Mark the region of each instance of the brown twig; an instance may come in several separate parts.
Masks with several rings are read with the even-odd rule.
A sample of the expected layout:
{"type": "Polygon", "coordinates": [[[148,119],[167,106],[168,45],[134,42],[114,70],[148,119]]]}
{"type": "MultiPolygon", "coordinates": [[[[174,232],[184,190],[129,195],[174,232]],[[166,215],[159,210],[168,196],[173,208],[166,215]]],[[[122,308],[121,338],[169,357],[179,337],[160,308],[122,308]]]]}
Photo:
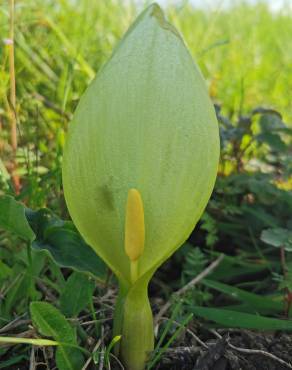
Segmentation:
{"type": "MultiPolygon", "coordinates": [[[[206,349],[208,349],[208,345],[205,343],[194,333],[190,329],[186,328],[185,327],[185,331],[195,339],[200,345],[206,349]]],[[[174,320],[171,320],[173,324],[180,327],[181,325],[180,323],[174,320]]],[[[169,321],[170,319],[166,317],[162,317],[161,319],[165,321],[169,321]]]]}
{"type": "Polygon", "coordinates": [[[80,323],[81,326],[86,326],[94,324],[98,322],[98,323],[102,322],[102,323],[110,321],[111,321],[114,319],[111,317],[102,319],[96,320],[94,320],[83,322],[80,323]]]}
{"type": "MultiPolygon", "coordinates": [[[[220,264],[224,257],[222,253],[216,260],[212,262],[209,266],[193,279],[183,287],[174,293],[173,292],[172,296],[179,297],[185,294],[188,290],[192,288],[213,271],[220,264]]],[[[155,325],[158,323],[161,318],[167,311],[171,306],[172,302],[170,299],[169,301],[164,304],[156,316],[154,320],[155,325]]]]}
{"type": "Polygon", "coordinates": [[[27,325],[31,323],[31,320],[27,319],[24,319],[18,318],[10,322],[6,325],[1,328],[0,329],[0,334],[2,334],[9,331],[13,330],[19,327],[20,326],[27,325]]]}
{"type": "Polygon", "coordinates": [[[36,370],[36,365],[37,367],[36,363],[35,352],[35,346],[32,346],[31,350],[30,359],[30,363],[29,370],[36,370]]]}
{"type": "Polygon", "coordinates": [[[56,297],[46,285],[39,279],[36,282],[36,283],[38,287],[43,293],[44,295],[49,301],[54,302],[55,302],[57,298],[56,297]]]}
{"type": "MultiPolygon", "coordinates": [[[[252,355],[261,355],[269,358],[279,363],[284,366],[288,367],[288,368],[292,369],[292,365],[291,364],[276,356],[269,352],[263,351],[264,350],[253,349],[249,349],[233,346],[228,340],[228,347],[238,352],[239,352],[252,355]]],[[[212,329],[210,329],[210,333],[211,331],[217,338],[221,339],[223,338],[216,330],[212,329]]]]}
{"type": "Polygon", "coordinates": [[[102,370],[104,366],[105,356],[104,338],[104,328],[105,327],[101,326],[101,350],[99,360],[99,365],[98,370],[102,370]]]}
{"type": "Polygon", "coordinates": [[[121,362],[118,358],[118,357],[113,354],[114,353],[110,353],[109,356],[113,358],[117,363],[120,367],[120,369],[125,370],[125,368],[121,362]]]}
{"type": "MultiPolygon", "coordinates": [[[[92,356],[91,358],[90,356],[84,365],[81,370],[86,370],[90,364],[92,360],[92,356]]],[[[94,348],[92,352],[93,353],[95,353],[97,351],[101,344],[101,339],[99,339],[94,348]]]]}
{"type": "Polygon", "coordinates": [[[292,369],[292,365],[291,364],[276,356],[268,352],[262,350],[252,349],[247,349],[235,346],[230,343],[228,343],[228,346],[235,351],[247,354],[256,355],[262,355],[270,358],[284,366],[288,367],[288,368],[292,369]]]}

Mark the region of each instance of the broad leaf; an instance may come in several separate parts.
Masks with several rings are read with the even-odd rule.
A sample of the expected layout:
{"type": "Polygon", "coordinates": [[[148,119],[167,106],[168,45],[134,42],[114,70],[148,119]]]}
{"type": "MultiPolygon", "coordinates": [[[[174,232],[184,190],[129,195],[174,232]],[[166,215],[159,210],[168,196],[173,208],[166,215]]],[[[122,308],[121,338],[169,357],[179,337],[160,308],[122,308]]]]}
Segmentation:
{"type": "Polygon", "coordinates": [[[281,247],[285,248],[286,251],[292,251],[292,231],[287,229],[281,228],[271,228],[269,229],[263,230],[261,234],[261,240],[266,243],[275,247],[281,247]]]}
{"type": "Polygon", "coordinates": [[[17,202],[12,196],[0,196],[0,227],[15,234],[28,242],[32,243],[34,250],[45,250],[52,256],[56,263],[63,267],[68,267],[83,272],[89,272],[100,280],[104,280],[106,275],[106,267],[102,260],[98,257],[91,247],[86,244],[71,222],[63,221],[48,209],[42,209],[35,211],[25,207],[23,203],[17,202]]]}
{"type": "Polygon", "coordinates": [[[4,229],[14,233],[18,236],[27,241],[31,242],[35,239],[35,235],[30,226],[25,216],[25,209],[24,205],[16,201],[13,197],[9,196],[0,196],[0,227],[4,229]]]}
{"type": "Polygon", "coordinates": [[[82,273],[73,272],[70,276],[66,282],[65,286],[60,298],[60,307],[62,312],[68,317],[73,317],[78,315],[80,311],[84,309],[89,303],[91,299],[95,286],[92,280],[86,275],[82,273]]]}
{"type": "Polygon", "coordinates": [[[81,272],[88,272],[101,280],[104,280],[106,275],[106,267],[102,260],[95,253],[92,248],[86,244],[71,222],[61,220],[48,209],[42,209],[38,211],[27,210],[27,216],[29,221],[36,234],[36,239],[32,245],[35,250],[46,250],[53,258],[56,263],[62,267],[68,267],[81,272]]]}
{"type": "Polygon", "coordinates": [[[54,338],[54,340],[60,343],[56,352],[56,362],[59,370],[81,370],[83,363],[83,357],[80,351],[72,346],[77,346],[77,341],[75,332],[65,318],[55,307],[48,303],[44,302],[33,302],[30,306],[30,311],[34,326],[35,326],[42,335],[54,338]]]}

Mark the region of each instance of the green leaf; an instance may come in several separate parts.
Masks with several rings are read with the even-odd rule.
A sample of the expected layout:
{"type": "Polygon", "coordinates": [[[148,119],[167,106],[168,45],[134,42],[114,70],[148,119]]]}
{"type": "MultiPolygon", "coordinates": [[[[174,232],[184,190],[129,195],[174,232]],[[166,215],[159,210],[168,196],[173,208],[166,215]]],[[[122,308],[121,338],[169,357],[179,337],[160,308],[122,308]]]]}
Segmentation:
{"type": "Polygon", "coordinates": [[[84,241],[71,222],[61,220],[48,209],[42,209],[38,211],[27,210],[26,214],[29,222],[36,235],[36,240],[32,243],[32,247],[36,250],[45,250],[54,260],[60,267],[68,267],[81,272],[86,272],[90,273],[95,277],[104,282],[107,269],[103,261],[99,258],[91,247],[87,244],[84,241]]]}
{"type": "Polygon", "coordinates": [[[2,185],[2,186],[4,185],[5,188],[8,188],[8,182],[10,178],[10,175],[5,166],[3,162],[0,157],[0,182],[5,184],[2,185]]]}
{"type": "Polygon", "coordinates": [[[277,112],[272,112],[268,114],[262,114],[260,118],[259,123],[261,130],[264,133],[268,133],[286,128],[286,126],[282,120],[282,119],[281,115],[277,112]]]}
{"type": "Polygon", "coordinates": [[[17,308],[18,310],[20,306],[19,303],[21,302],[27,302],[28,298],[28,293],[30,281],[30,277],[26,274],[21,275],[19,274],[15,279],[14,283],[9,290],[7,294],[3,303],[3,309],[4,315],[8,317],[12,312],[12,311],[17,312],[17,308]]]}
{"type": "Polygon", "coordinates": [[[90,273],[95,277],[102,281],[105,281],[107,268],[103,262],[96,254],[83,240],[78,233],[65,227],[51,227],[44,240],[35,241],[32,246],[36,249],[45,250],[50,254],[58,265],[62,267],[68,267],[81,272],[86,272],[90,273]]]}
{"type": "Polygon", "coordinates": [[[114,337],[113,337],[111,341],[106,350],[104,357],[108,368],[110,369],[110,357],[111,351],[116,344],[121,340],[121,336],[119,335],[114,337]]]}
{"type": "Polygon", "coordinates": [[[50,304],[45,302],[32,302],[30,306],[30,311],[32,319],[34,325],[43,336],[52,337],[60,344],[57,349],[56,354],[56,361],[58,369],[63,370],[81,370],[83,363],[83,357],[80,351],[67,345],[77,346],[77,341],[75,332],[60,311],[50,304]]]}
{"type": "Polygon", "coordinates": [[[24,205],[16,201],[13,197],[4,195],[0,197],[0,227],[6,230],[14,233],[18,236],[27,241],[31,242],[35,239],[35,235],[30,227],[28,222],[25,216],[25,209],[24,205]]]}
{"type": "Polygon", "coordinates": [[[94,282],[86,275],[82,273],[73,272],[70,276],[66,282],[65,286],[60,298],[60,308],[63,313],[68,317],[73,317],[78,315],[80,311],[86,307],[90,301],[95,287],[94,282]]]}
{"type": "Polygon", "coordinates": [[[275,247],[284,247],[286,251],[292,251],[292,231],[287,229],[281,228],[271,228],[269,229],[263,230],[261,234],[261,240],[266,243],[275,247]]]}
{"type": "MultiPolygon", "coordinates": [[[[251,274],[252,275],[260,271],[267,269],[269,266],[269,264],[265,262],[257,263],[244,261],[240,256],[235,256],[237,257],[225,255],[223,260],[220,264],[209,276],[213,280],[222,280],[227,281],[231,280],[235,278],[239,279],[241,275],[251,274]]],[[[219,254],[214,253],[215,256],[218,256],[219,254]]]]}
{"type": "Polygon", "coordinates": [[[96,254],[90,246],[86,244],[71,222],[63,221],[48,209],[42,209],[35,211],[25,207],[22,203],[18,202],[11,196],[0,196],[0,227],[13,233],[32,244],[34,250],[45,250],[52,256],[56,263],[63,267],[68,267],[83,272],[88,272],[99,279],[105,281],[107,268],[104,263],[96,254]]]}
{"type": "Polygon", "coordinates": [[[286,146],[285,142],[281,139],[280,135],[267,132],[268,133],[263,133],[256,136],[256,138],[260,143],[264,143],[268,144],[271,148],[271,149],[276,150],[282,152],[284,152],[287,146],[286,146]]]}
{"type": "Polygon", "coordinates": [[[11,275],[12,271],[10,267],[2,261],[0,259],[0,281],[5,279],[7,278],[11,275]]]}
{"type": "Polygon", "coordinates": [[[292,320],[283,320],[245,313],[222,309],[201,307],[193,306],[195,307],[191,307],[191,311],[195,314],[208,320],[213,321],[220,325],[224,327],[230,327],[250,329],[265,330],[292,330],[292,320]]]}
{"type": "MultiPolygon", "coordinates": [[[[14,357],[7,359],[9,360],[2,360],[1,358],[0,369],[10,369],[14,367],[15,368],[13,365],[15,365],[21,362],[23,363],[23,361],[27,361],[27,356],[25,355],[21,355],[17,356],[12,356],[14,357]]],[[[21,368],[17,366],[16,366],[17,369],[21,368]]],[[[1,357],[1,352],[0,355],[1,357]]]]}
{"type": "Polygon", "coordinates": [[[206,286],[210,288],[214,289],[230,296],[235,299],[240,301],[249,306],[259,313],[273,313],[278,312],[278,313],[283,311],[283,301],[276,301],[268,297],[262,296],[252,293],[246,291],[220,282],[204,279],[203,279],[201,283],[206,286]]]}

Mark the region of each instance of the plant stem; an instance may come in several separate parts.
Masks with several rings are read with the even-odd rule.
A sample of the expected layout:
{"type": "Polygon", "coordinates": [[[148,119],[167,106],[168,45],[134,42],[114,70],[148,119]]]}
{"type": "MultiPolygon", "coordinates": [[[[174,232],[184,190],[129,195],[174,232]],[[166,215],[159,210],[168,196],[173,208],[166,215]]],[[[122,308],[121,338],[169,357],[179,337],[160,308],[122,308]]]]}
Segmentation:
{"type": "MultiPolygon", "coordinates": [[[[113,331],[113,337],[115,337],[122,334],[123,317],[124,305],[127,294],[129,290],[125,285],[120,282],[119,287],[118,296],[116,300],[114,316],[113,331]]],[[[118,342],[115,347],[114,350],[115,355],[119,357],[120,347],[120,342],[118,342]]]]}
{"type": "MultiPolygon", "coordinates": [[[[287,286],[285,289],[284,306],[285,304],[284,311],[286,317],[289,317],[289,314],[292,302],[292,297],[291,292],[287,286]]],[[[285,279],[287,279],[287,268],[285,252],[285,248],[283,247],[280,248],[280,253],[281,265],[284,278],[285,279]]]]}
{"type": "Polygon", "coordinates": [[[9,34],[10,44],[8,45],[9,49],[9,62],[10,84],[10,109],[11,133],[11,142],[13,154],[12,169],[12,180],[14,185],[15,193],[19,195],[20,189],[20,181],[19,176],[15,173],[17,169],[17,161],[16,157],[18,144],[17,141],[17,129],[16,106],[16,85],[15,72],[14,49],[14,0],[10,0],[10,5],[9,9],[10,13],[9,34]]]}
{"type": "Polygon", "coordinates": [[[154,347],[153,317],[148,297],[148,278],[141,279],[135,283],[129,290],[125,298],[123,307],[122,328],[121,333],[122,337],[120,345],[120,356],[125,367],[129,370],[143,370],[151,352],[153,351],[154,347]]]}
{"type": "Polygon", "coordinates": [[[284,278],[288,277],[287,276],[287,271],[286,260],[285,251],[284,247],[281,247],[280,249],[280,253],[281,265],[284,278]]]}
{"type": "Polygon", "coordinates": [[[32,264],[33,266],[32,258],[32,254],[31,245],[29,241],[27,244],[27,254],[28,262],[27,273],[29,277],[29,295],[32,300],[34,297],[34,282],[33,273],[33,269],[32,264]]]}
{"type": "Polygon", "coordinates": [[[139,273],[138,270],[138,260],[134,260],[136,261],[131,261],[130,265],[131,273],[131,280],[134,285],[135,282],[138,278],[139,273]]]}
{"type": "Polygon", "coordinates": [[[95,332],[97,336],[100,336],[100,324],[99,324],[97,319],[95,310],[93,301],[93,297],[91,297],[89,306],[90,308],[90,312],[91,310],[92,317],[95,323],[94,325],[95,329],[95,332]]]}
{"type": "Polygon", "coordinates": [[[51,340],[45,339],[29,338],[9,337],[0,337],[0,343],[9,344],[30,344],[40,346],[58,346],[59,344],[58,342],[51,340]]]}

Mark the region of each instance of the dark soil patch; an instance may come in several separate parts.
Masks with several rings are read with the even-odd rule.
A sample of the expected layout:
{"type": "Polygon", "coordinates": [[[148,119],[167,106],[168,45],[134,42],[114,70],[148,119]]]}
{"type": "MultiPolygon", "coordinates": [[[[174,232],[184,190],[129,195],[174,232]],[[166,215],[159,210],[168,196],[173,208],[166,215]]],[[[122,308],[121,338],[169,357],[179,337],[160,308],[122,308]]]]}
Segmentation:
{"type": "Polygon", "coordinates": [[[204,341],[208,348],[208,350],[200,345],[188,347],[179,347],[168,350],[163,356],[162,360],[157,369],[164,370],[168,369],[175,370],[177,369],[182,370],[281,370],[292,369],[292,334],[280,333],[257,333],[249,331],[223,331],[222,338],[210,339],[204,341]],[[269,354],[276,356],[278,360],[267,356],[269,354]],[[263,352],[253,353],[254,350],[263,351],[263,352]],[[248,350],[250,351],[243,351],[243,349],[248,350]]]}

